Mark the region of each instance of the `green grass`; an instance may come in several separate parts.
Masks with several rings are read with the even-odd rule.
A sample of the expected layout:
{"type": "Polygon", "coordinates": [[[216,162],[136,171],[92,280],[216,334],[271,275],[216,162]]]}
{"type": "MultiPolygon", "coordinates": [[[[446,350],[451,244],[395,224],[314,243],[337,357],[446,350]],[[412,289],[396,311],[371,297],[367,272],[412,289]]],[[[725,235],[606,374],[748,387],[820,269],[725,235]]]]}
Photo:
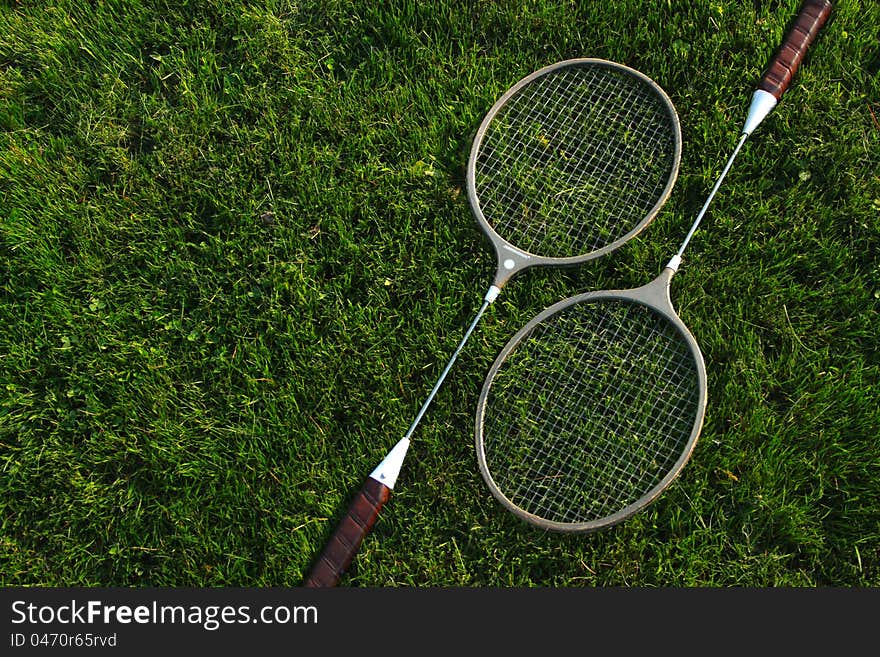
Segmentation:
{"type": "Polygon", "coordinates": [[[702,437],[680,479],[650,508],[609,532],[585,536],[546,534],[519,521],[495,503],[478,474],[473,447],[473,417],[482,380],[500,348],[529,318],[554,301],[586,290],[637,286],[653,278],[673,254],[735,143],[752,91],[800,3],[630,1],[617,3],[498,2],[115,2],[10,2],[0,9],[0,583],[8,585],[298,586],[361,481],[407,428],[492,280],[495,260],[468,207],[463,178],[470,142],[483,114],[512,83],[541,66],[570,57],[602,57],[651,75],[669,94],[680,114],[684,143],[681,173],[668,203],[644,233],[611,255],[572,270],[529,270],[511,282],[486,316],[419,428],[393,497],[342,584],[350,586],[880,586],[880,321],[880,5],[870,0],[841,0],[785,98],[746,144],[671,286],[674,304],[702,347],[709,375],[709,404],[702,437]]]}

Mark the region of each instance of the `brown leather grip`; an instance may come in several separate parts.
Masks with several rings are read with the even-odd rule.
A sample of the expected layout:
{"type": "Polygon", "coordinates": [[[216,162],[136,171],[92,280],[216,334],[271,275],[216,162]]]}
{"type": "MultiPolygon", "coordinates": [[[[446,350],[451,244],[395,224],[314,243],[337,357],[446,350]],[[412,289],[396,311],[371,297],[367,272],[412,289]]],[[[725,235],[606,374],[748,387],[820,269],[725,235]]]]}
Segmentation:
{"type": "Polygon", "coordinates": [[[785,40],[759,83],[758,88],[768,92],[779,100],[788,88],[807,50],[830,15],[832,6],[829,0],[806,0],[791,27],[785,40]]]}
{"type": "Polygon", "coordinates": [[[370,532],[376,521],[380,511],[391,495],[391,489],[370,476],[352,502],[347,513],[340,523],[304,582],[305,587],[315,588],[336,586],[357,552],[365,536],[370,532]]]}

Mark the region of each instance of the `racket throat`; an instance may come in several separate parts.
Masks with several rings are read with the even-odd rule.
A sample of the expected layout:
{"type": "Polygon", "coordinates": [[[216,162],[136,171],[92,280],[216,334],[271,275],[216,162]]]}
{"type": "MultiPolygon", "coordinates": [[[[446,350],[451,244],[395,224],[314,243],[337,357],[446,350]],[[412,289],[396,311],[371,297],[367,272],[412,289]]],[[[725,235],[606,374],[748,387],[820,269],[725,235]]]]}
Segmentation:
{"type": "Polygon", "coordinates": [[[677,269],[676,258],[681,258],[677,255],[653,281],[641,287],[631,290],[627,295],[635,300],[665,311],[675,315],[675,312],[671,301],[670,290],[671,280],[677,269]]]}
{"type": "MultiPolygon", "coordinates": [[[[512,247],[505,243],[496,244],[497,264],[495,278],[490,293],[492,289],[499,290],[516,274],[520,271],[534,264],[534,257],[526,253],[512,247]]],[[[489,300],[489,295],[485,298],[489,300]]]]}

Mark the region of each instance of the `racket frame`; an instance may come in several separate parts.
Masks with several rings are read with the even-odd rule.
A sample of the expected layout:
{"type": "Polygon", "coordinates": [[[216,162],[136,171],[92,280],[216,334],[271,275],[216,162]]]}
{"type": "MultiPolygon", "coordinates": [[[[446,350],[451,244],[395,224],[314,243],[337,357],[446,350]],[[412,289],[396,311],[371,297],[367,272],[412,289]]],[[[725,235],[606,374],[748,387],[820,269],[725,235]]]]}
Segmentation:
{"type": "Polygon", "coordinates": [[[466,168],[466,184],[469,203],[479,226],[490,241],[496,254],[497,262],[495,278],[487,297],[494,301],[505,282],[521,271],[532,266],[574,266],[610,253],[643,231],[651,222],[668,199],[677,180],[682,150],[682,138],[679,118],[671,100],[663,89],[652,79],[639,71],[625,65],[599,58],[575,58],[560,61],[537,70],[512,86],[497,100],[484,117],[475,135],[466,168]],[[599,66],[633,77],[652,90],[668,112],[672,128],[673,150],[671,171],[664,188],[656,202],[640,221],[626,233],[604,246],[584,254],[566,257],[554,257],[538,255],[519,248],[501,237],[484,214],[477,189],[476,172],[482,143],[488,129],[499,112],[524,88],[539,78],[563,69],[578,66],[599,66]]]}
{"type": "Polygon", "coordinates": [[[704,360],[697,341],[675,311],[670,297],[670,282],[676,270],[678,260],[674,259],[653,281],[641,287],[625,290],[608,290],[588,292],[570,297],[548,307],[523,326],[508,342],[496,358],[486,377],[478,400],[475,425],[476,451],[480,473],[492,494],[502,505],[519,518],[546,530],[568,533],[586,533],[608,528],[627,519],[654,501],[678,476],[690,458],[700,434],[707,404],[707,378],[704,360]],[[620,300],[645,306],[662,317],[676,330],[687,346],[696,365],[698,398],[692,429],[676,461],[661,480],[634,502],[605,517],[583,522],[562,522],[550,520],[526,511],[509,499],[500,489],[494,480],[487,462],[484,440],[484,420],[492,384],[497,373],[512,352],[532,334],[533,330],[549,318],[577,304],[601,302],[609,300],[620,300]]]}

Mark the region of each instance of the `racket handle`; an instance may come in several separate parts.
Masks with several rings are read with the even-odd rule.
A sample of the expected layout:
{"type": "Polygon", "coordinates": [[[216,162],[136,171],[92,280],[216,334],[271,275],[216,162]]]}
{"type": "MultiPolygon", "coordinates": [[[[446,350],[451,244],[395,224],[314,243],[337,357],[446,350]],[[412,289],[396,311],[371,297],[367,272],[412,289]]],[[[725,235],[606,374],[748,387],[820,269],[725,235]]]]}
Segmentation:
{"type": "Polygon", "coordinates": [[[305,580],[304,586],[309,588],[332,587],[337,585],[356,554],[365,536],[372,530],[381,509],[390,497],[391,488],[369,476],[351,504],[344,518],[340,521],[339,525],[305,580]]]}
{"type": "Polygon", "coordinates": [[[771,94],[778,102],[788,88],[807,50],[830,15],[832,7],[830,0],[806,0],[787,35],[785,40],[760,81],[758,88],[771,94]]]}

